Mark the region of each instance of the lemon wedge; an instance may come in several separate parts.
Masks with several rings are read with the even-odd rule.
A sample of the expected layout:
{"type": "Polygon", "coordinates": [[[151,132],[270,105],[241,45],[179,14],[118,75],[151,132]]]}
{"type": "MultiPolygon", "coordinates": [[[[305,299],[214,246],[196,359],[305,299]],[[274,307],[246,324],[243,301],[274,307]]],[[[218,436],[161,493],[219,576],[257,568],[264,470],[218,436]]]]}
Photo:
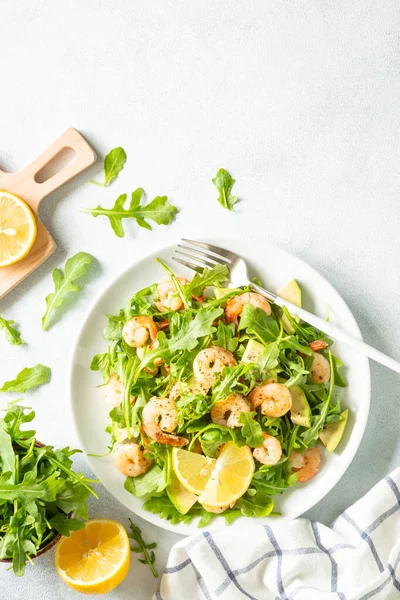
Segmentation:
{"type": "Polygon", "coordinates": [[[193,494],[201,494],[205,488],[217,461],[194,452],[190,452],[174,446],[172,453],[172,461],[174,472],[181,483],[187,490],[193,494]]]}
{"type": "Polygon", "coordinates": [[[0,191],[0,267],[4,267],[9,266],[23,259],[28,253],[32,247],[36,238],[37,232],[37,228],[35,218],[29,206],[21,199],[17,196],[7,191],[0,191]]]}
{"type": "Polygon", "coordinates": [[[78,592],[89,594],[101,594],[109,592],[118,586],[124,579],[128,571],[130,563],[130,544],[125,528],[119,523],[113,520],[95,519],[87,522],[84,529],[73,532],[70,537],[64,537],[56,547],[55,558],[55,565],[58,573],[64,582],[78,592]]]}
{"type": "Polygon", "coordinates": [[[202,504],[214,508],[225,506],[232,504],[246,492],[250,484],[255,469],[254,460],[250,449],[247,445],[239,448],[234,442],[227,442],[224,446],[217,460],[214,468],[204,490],[200,495],[198,500],[202,504]]]}

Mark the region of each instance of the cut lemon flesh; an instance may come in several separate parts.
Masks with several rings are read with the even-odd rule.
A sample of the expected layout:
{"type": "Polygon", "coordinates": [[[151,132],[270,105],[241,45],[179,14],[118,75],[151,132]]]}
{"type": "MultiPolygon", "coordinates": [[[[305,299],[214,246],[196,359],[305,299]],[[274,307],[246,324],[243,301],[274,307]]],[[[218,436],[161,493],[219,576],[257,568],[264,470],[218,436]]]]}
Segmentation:
{"type": "Polygon", "coordinates": [[[224,445],[221,453],[218,458],[214,469],[204,490],[199,497],[199,502],[204,505],[215,508],[232,504],[246,492],[250,484],[255,469],[254,460],[250,448],[246,446],[240,448],[233,442],[229,442],[224,445]]]}
{"type": "Polygon", "coordinates": [[[19,261],[27,255],[36,239],[37,229],[35,218],[29,206],[23,200],[11,193],[6,191],[0,191],[0,267],[9,266],[19,261]]]}
{"type": "Polygon", "coordinates": [[[82,593],[95,594],[101,594],[111,591],[121,583],[127,574],[130,563],[130,544],[125,528],[118,522],[111,520],[96,519],[87,522],[84,529],[73,532],[70,537],[64,537],[56,547],[55,558],[55,565],[58,573],[65,583],[75,590],[82,593]]]}
{"type": "Polygon", "coordinates": [[[203,491],[214,469],[216,463],[216,459],[209,458],[202,455],[175,447],[172,452],[173,469],[177,477],[183,486],[190,492],[194,494],[201,494],[203,491]]]}

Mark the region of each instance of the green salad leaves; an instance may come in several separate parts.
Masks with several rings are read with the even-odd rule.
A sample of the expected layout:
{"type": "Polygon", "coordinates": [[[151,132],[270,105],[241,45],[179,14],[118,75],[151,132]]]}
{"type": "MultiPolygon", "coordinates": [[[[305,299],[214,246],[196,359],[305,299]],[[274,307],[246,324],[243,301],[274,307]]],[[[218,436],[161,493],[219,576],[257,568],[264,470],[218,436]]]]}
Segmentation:
{"type": "Polygon", "coordinates": [[[112,208],[104,208],[100,205],[93,209],[81,209],[82,212],[87,212],[91,214],[95,217],[100,216],[105,216],[109,218],[111,226],[115,234],[119,237],[124,237],[124,230],[122,220],[128,218],[135,219],[139,226],[149,230],[153,229],[147,220],[151,220],[160,225],[168,225],[174,218],[177,212],[177,208],[168,202],[167,196],[159,196],[153,199],[149,204],[145,205],[141,204],[144,196],[144,191],[141,187],[132,192],[130,204],[128,208],[124,208],[127,199],[127,195],[123,194],[117,198],[112,208]]]}
{"type": "MultiPolygon", "coordinates": [[[[117,379],[120,386],[115,407],[110,411],[107,429],[111,437],[109,451],[118,443],[127,438],[140,445],[145,457],[152,462],[139,476],[126,478],[125,489],[144,501],[144,508],[174,523],[187,523],[196,518],[200,526],[207,526],[214,515],[192,498],[187,506],[176,495],[176,475],[173,470],[172,449],[164,432],[173,433],[189,452],[199,452],[212,459],[218,458],[222,446],[228,442],[254,450],[264,445],[267,464],[261,462],[262,452],[255,453],[255,471],[248,489],[234,505],[224,510],[223,515],[228,523],[239,517],[264,517],[274,512],[275,497],[296,484],[299,475],[292,467],[290,456],[293,451],[302,454],[319,443],[325,427],[343,419],[339,398],[334,391],[346,383],[340,372],[341,363],[331,352],[332,341],[321,332],[303,322],[297,322],[284,308],[284,313],[293,333],[287,333],[283,325],[283,313],[276,305],[267,310],[245,302],[234,322],[226,309],[229,298],[252,291],[248,288],[212,294],[212,289],[223,285],[229,277],[227,267],[219,265],[197,272],[190,282],[177,278],[169,266],[158,260],[170,279],[169,296],[160,304],[161,292],[155,284],[137,292],[117,314],[108,316],[103,336],[110,344],[92,359],[91,369],[102,373],[106,391],[111,376],[111,389],[117,379]],[[267,408],[253,403],[252,391],[265,383],[278,385],[271,394],[291,390],[292,403],[297,402],[296,409],[275,418],[267,408]],[[151,322],[157,329],[140,349],[128,345],[122,334],[124,325],[134,317],[142,317],[143,329],[151,322]],[[153,397],[174,399],[166,414],[154,415],[154,431],[143,421],[143,409],[153,397]],[[318,340],[329,374],[328,385],[314,381],[312,375],[313,351],[309,344],[318,340]],[[271,464],[267,462],[268,452],[265,442],[269,435],[277,439],[282,452],[271,464]],[[246,410],[236,415],[229,399],[232,394],[239,395],[246,410]],[[208,355],[203,354],[204,363],[196,363],[199,353],[209,348],[215,349],[208,355]],[[219,403],[226,403],[226,413],[219,404],[218,416],[212,409],[219,403]],[[227,351],[230,358],[224,363],[227,351]]],[[[266,404],[277,401],[272,397],[266,404]]]]}
{"type": "Polygon", "coordinates": [[[106,187],[114,180],[124,167],[127,157],[125,150],[121,147],[116,147],[109,152],[106,156],[104,160],[104,182],[100,183],[90,179],[90,182],[99,186],[106,187]]]}
{"type": "Polygon", "coordinates": [[[59,307],[64,303],[65,295],[81,291],[81,287],[74,282],[86,274],[87,268],[93,261],[93,256],[85,252],[79,252],[68,259],[65,266],[64,273],[59,268],[55,268],[53,272],[53,279],[55,290],[46,297],[46,303],[47,307],[45,313],[42,318],[42,328],[44,331],[48,330],[54,314],[59,307]]]}
{"type": "Polygon", "coordinates": [[[25,425],[32,422],[36,414],[31,409],[15,404],[9,404],[4,416],[0,420],[0,559],[10,559],[15,575],[22,576],[25,571],[26,563],[55,538],[59,532],[67,537],[73,531],[83,528],[84,524],[80,519],[87,519],[87,500],[91,493],[96,495],[91,486],[94,481],[86,479],[82,474],[73,472],[71,456],[79,450],[72,450],[68,447],[59,450],[36,442],[36,431],[23,429],[25,425]]]}

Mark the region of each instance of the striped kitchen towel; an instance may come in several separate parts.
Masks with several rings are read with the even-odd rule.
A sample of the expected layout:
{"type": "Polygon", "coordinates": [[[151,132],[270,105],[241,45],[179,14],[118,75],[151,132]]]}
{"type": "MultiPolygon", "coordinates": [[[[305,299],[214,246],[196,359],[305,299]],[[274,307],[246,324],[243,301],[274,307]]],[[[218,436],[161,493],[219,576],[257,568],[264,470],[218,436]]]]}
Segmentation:
{"type": "Polygon", "coordinates": [[[207,532],[182,540],[173,547],[163,577],[153,600],[246,600],[400,600],[400,467],[384,479],[362,498],[338,517],[331,527],[303,519],[279,524],[272,519],[262,526],[230,527],[214,532],[207,532]]]}

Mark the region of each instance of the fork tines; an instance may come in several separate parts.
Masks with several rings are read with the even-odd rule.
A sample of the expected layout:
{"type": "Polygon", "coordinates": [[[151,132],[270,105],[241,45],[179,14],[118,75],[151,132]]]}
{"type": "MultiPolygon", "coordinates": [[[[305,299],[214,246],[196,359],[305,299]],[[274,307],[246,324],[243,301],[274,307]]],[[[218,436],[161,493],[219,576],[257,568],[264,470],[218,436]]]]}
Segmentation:
{"type": "Polygon", "coordinates": [[[187,244],[178,244],[179,249],[174,252],[180,256],[172,258],[174,260],[190,269],[201,272],[204,267],[212,268],[217,264],[223,264],[228,265],[232,262],[228,257],[229,252],[207,243],[186,239],[181,240],[187,244]],[[189,262],[179,257],[182,256],[188,258],[194,262],[189,262]]]}

